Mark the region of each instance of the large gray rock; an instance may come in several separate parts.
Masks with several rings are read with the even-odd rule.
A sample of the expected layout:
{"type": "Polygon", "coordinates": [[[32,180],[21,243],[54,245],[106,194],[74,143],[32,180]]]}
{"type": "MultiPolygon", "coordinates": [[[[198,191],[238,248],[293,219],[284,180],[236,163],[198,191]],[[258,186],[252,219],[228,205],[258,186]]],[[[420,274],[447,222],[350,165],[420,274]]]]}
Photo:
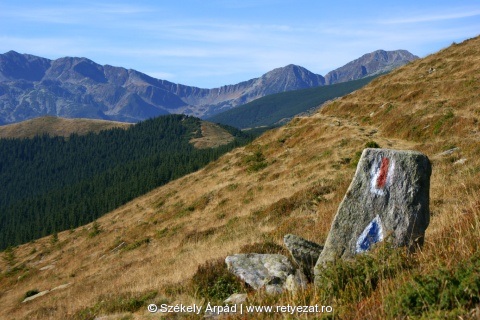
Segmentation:
{"type": "Polygon", "coordinates": [[[289,275],[286,280],[284,286],[285,289],[290,292],[294,294],[295,294],[300,291],[306,289],[308,283],[308,279],[300,269],[297,269],[294,275],[289,275]]]}
{"type": "Polygon", "coordinates": [[[291,234],[284,235],[284,242],[287,248],[291,254],[295,261],[300,267],[305,275],[311,280],[313,279],[313,270],[316,263],[323,249],[323,246],[313,242],[307,240],[295,235],[291,234]]]}
{"type": "Polygon", "coordinates": [[[237,254],[232,256],[228,256],[225,261],[229,270],[256,290],[258,290],[264,287],[267,293],[280,293],[283,291],[286,280],[289,275],[295,274],[295,271],[287,257],[277,254],[264,254],[250,253],[248,254],[237,254]]]}
{"type": "Polygon", "coordinates": [[[369,250],[373,244],[388,237],[394,246],[406,246],[412,249],[419,245],[423,244],[425,230],[429,223],[429,194],[431,167],[429,159],[421,153],[412,151],[401,151],[382,149],[365,149],[362,154],[353,180],[337,212],[323,250],[315,267],[315,276],[320,275],[325,264],[338,258],[347,259],[353,257],[357,254],[369,250]]]}

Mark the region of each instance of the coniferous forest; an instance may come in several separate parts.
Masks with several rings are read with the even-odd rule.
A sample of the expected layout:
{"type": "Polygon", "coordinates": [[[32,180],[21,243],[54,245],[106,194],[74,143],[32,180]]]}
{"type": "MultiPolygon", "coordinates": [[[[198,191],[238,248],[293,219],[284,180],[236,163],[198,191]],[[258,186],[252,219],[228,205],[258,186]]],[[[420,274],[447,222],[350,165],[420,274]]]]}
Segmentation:
{"type": "Polygon", "coordinates": [[[235,138],[234,142],[217,148],[197,149],[188,142],[191,138],[200,134],[201,119],[180,115],[168,115],[139,123],[127,129],[111,129],[95,134],[79,135],[73,134],[66,138],[62,137],[38,136],[31,139],[0,139],[0,179],[2,186],[0,190],[0,250],[12,245],[23,243],[56,232],[76,227],[90,222],[134,198],[183,175],[197,170],[226,152],[249,141],[250,137],[233,128],[226,128],[235,138]]]}
{"type": "Polygon", "coordinates": [[[288,119],[317,107],[329,100],[346,95],[364,86],[380,75],[375,75],[355,80],[331,85],[322,86],[299,90],[289,91],[268,95],[232,109],[223,112],[206,119],[212,122],[226,124],[240,129],[276,126],[284,120],[288,119]]]}

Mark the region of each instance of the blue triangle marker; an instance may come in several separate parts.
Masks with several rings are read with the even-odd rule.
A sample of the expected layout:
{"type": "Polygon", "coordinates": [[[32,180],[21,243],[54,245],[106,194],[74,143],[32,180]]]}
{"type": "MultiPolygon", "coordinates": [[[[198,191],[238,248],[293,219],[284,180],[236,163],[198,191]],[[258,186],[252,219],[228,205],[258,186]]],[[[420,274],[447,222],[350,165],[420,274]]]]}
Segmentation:
{"type": "Polygon", "coordinates": [[[356,253],[361,253],[369,250],[372,245],[383,240],[383,230],[380,218],[378,214],[367,226],[363,231],[359,237],[356,244],[356,253]]]}

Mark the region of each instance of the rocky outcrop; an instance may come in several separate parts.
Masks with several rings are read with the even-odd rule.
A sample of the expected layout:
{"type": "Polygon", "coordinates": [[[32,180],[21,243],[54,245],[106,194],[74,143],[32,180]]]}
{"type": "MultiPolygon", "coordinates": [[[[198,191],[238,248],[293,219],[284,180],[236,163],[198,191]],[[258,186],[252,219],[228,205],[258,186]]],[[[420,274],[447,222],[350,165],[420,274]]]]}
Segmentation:
{"type": "Polygon", "coordinates": [[[423,244],[425,231],[429,223],[429,196],[431,167],[429,159],[420,152],[368,148],[363,151],[353,180],[338,210],[324,246],[312,242],[291,234],[284,235],[284,242],[299,268],[295,270],[285,256],[274,254],[239,254],[227,257],[225,261],[229,270],[256,290],[264,288],[267,293],[280,293],[285,289],[292,292],[305,288],[308,282],[322,277],[322,273],[327,264],[338,259],[351,259],[356,255],[370,250],[375,244],[386,240],[395,247],[406,247],[412,250],[423,244]]]}
{"type": "Polygon", "coordinates": [[[294,274],[289,275],[285,281],[285,283],[283,287],[288,291],[294,294],[298,293],[297,292],[306,288],[309,281],[301,269],[297,269],[294,274]]]}
{"type": "Polygon", "coordinates": [[[291,264],[285,256],[277,254],[264,254],[250,253],[248,254],[237,254],[232,256],[228,256],[225,261],[229,270],[234,274],[256,290],[263,289],[269,294],[280,293],[284,290],[284,285],[287,279],[291,275],[295,275],[295,270],[291,264]]]}
{"type": "Polygon", "coordinates": [[[72,283],[65,283],[67,284],[60,285],[54,288],[49,290],[45,290],[37,293],[31,296],[25,298],[22,302],[23,303],[36,299],[49,293],[53,291],[64,289],[69,287],[72,283]]]}
{"type": "Polygon", "coordinates": [[[362,154],[353,180],[338,210],[333,222],[324,247],[315,267],[315,277],[319,276],[327,263],[339,258],[346,259],[352,258],[357,254],[369,250],[373,244],[388,239],[396,247],[405,246],[411,249],[423,244],[425,231],[429,223],[429,195],[431,168],[429,159],[423,154],[413,151],[401,151],[382,149],[365,149],[362,154]]]}
{"type": "Polygon", "coordinates": [[[313,270],[316,263],[323,249],[323,246],[313,242],[307,240],[295,235],[291,234],[284,235],[284,241],[285,245],[289,251],[292,256],[294,260],[300,267],[304,274],[311,280],[313,279],[313,270]]]}

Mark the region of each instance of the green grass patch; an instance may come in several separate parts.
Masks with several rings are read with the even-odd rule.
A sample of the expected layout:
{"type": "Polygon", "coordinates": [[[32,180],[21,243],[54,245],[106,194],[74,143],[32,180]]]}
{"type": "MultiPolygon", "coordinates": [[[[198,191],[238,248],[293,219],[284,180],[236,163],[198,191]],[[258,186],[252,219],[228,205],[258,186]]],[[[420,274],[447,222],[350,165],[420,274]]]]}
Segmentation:
{"type": "Polygon", "coordinates": [[[345,305],[351,303],[356,303],[371,295],[382,280],[393,278],[400,272],[411,267],[415,264],[415,260],[407,255],[403,249],[394,249],[389,243],[381,243],[374,251],[356,256],[355,260],[348,261],[339,259],[335,262],[328,265],[325,269],[321,270],[321,276],[317,277],[316,282],[319,295],[322,301],[331,301],[335,299],[336,303],[345,305]]]}
{"type": "Polygon", "coordinates": [[[248,155],[244,158],[244,162],[247,166],[247,171],[250,172],[256,172],[261,170],[267,167],[269,165],[268,164],[261,150],[257,150],[252,154],[248,155]]]}
{"type": "Polygon", "coordinates": [[[387,306],[386,308],[394,317],[418,316],[428,314],[433,315],[446,315],[461,312],[467,312],[476,306],[480,303],[480,254],[477,253],[468,260],[458,264],[454,267],[441,267],[426,274],[419,274],[415,276],[388,297],[386,302],[387,306]]]}
{"type": "Polygon", "coordinates": [[[436,134],[440,133],[441,129],[444,125],[444,124],[448,122],[452,119],[454,118],[454,113],[450,110],[438,120],[435,123],[433,127],[433,133],[436,134]]]}
{"type": "Polygon", "coordinates": [[[143,238],[145,239],[141,239],[134,242],[125,246],[123,249],[125,251],[130,251],[136,249],[145,244],[151,243],[150,242],[150,238],[143,238]]]}
{"type": "Polygon", "coordinates": [[[96,319],[101,315],[107,315],[117,313],[132,312],[132,313],[144,308],[151,303],[159,303],[153,299],[155,299],[157,295],[157,291],[147,291],[149,292],[115,294],[103,295],[99,297],[98,302],[94,306],[85,308],[75,313],[71,319],[78,320],[91,320],[96,319]]]}
{"type": "Polygon", "coordinates": [[[220,258],[212,261],[208,261],[204,264],[199,266],[196,272],[192,277],[190,287],[193,293],[200,298],[202,298],[212,303],[220,303],[234,293],[238,293],[245,292],[245,286],[241,280],[240,280],[227,269],[224,259],[220,258]]]}
{"type": "Polygon", "coordinates": [[[91,230],[88,234],[88,237],[91,238],[92,238],[98,235],[103,231],[99,223],[95,220],[92,225],[92,229],[91,230]]]}

